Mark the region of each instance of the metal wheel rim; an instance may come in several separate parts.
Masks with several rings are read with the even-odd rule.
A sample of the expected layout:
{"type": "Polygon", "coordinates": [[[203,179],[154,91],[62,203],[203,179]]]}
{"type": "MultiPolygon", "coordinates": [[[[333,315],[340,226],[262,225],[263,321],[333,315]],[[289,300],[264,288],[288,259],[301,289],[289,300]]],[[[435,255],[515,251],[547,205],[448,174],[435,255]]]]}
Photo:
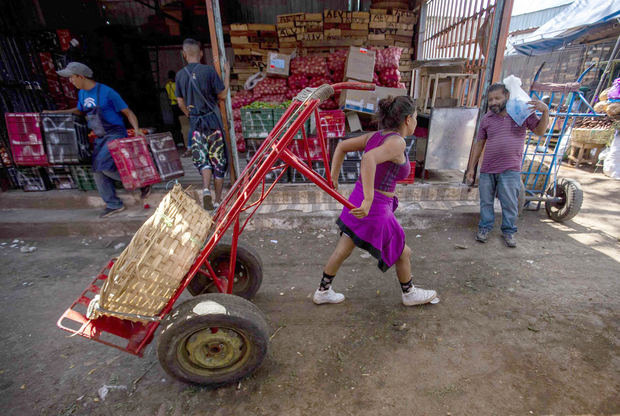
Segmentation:
{"type": "MultiPolygon", "coordinates": [[[[560,202],[556,202],[550,203],[550,212],[557,213],[561,212],[565,208],[567,207],[567,197],[566,192],[563,186],[561,185],[556,187],[556,196],[563,200],[560,202]]],[[[547,194],[551,196],[555,196],[551,188],[547,193],[547,194]]]]}
{"type": "Polygon", "coordinates": [[[243,367],[250,357],[252,348],[243,332],[230,328],[219,327],[215,328],[207,328],[187,334],[177,345],[177,358],[182,367],[187,371],[197,375],[211,376],[233,372],[243,367]]]}
{"type": "MultiPolygon", "coordinates": [[[[237,259],[236,264],[233,285],[233,292],[242,292],[249,288],[250,281],[250,276],[247,267],[237,259]]],[[[216,274],[220,279],[226,288],[228,284],[228,277],[230,257],[226,255],[222,255],[210,262],[213,269],[216,274]]],[[[215,284],[210,278],[207,287],[208,288],[215,286],[215,284]]]]}

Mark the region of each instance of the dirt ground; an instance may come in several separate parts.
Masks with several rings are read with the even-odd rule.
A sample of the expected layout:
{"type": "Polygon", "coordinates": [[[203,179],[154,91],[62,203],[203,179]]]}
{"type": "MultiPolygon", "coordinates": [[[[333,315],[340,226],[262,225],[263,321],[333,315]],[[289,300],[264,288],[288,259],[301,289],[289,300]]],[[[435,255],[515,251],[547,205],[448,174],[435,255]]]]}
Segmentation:
{"type": "Polygon", "coordinates": [[[242,239],[257,249],[264,263],[264,282],[254,302],[266,315],[273,334],[268,357],[258,370],[239,384],[210,390],[184,384],[169,377],[158,364],[153,342],[141,359],[80,337],[70,337],[55,326],[56,321],[107,260],[119,252],[113,246],[128,239],[44,239],[16,244],[38,247],[27,255],[10,246],[13,240],[0,239],[0,280],[0,298],[3,314],[0,324],[0,407],[2,415],[295,415],[611,415],[620,413],[620,242],[620,183],[574,172],[586,186],[586,205],[576,220],[563,224],[552,223],[542,211],[525,213],[519,222],[518,249],[504,248],[497,229],[486,246],[472,240],[478,216],[475,207],[447,210],[403,209],[399,215],[414,253],[415,283],[438,290],[440,304],[408,308],[400,304],[400,291],[393,269],[382,275],[372,260],[356,249],[333,284],[348,297],[343,304],[314,306],[309,297],[319,283],[321,269],[337,239],[332,214],[323,212],[320,220],[290,229],[281,221],[280,228],[246,231],[242,239]],[[126,386],[110,392],[103,401],[97,393],[103,385],[126,386]]]}

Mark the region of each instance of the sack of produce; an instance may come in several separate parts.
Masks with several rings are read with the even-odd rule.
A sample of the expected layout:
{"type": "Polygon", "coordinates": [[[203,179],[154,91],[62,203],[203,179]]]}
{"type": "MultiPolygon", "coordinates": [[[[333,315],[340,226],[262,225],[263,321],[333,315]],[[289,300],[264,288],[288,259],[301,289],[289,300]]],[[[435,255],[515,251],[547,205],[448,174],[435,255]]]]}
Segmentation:
{"type": "Polygon", "coordinates": [[[522,83],[520,79],[514,75],[510,75],[502,81],[510,93],[509,99],[506,105],[506,109],[508,113],[520,127],[525,121],[534,111],[533,109],[529,107],[527,103],[532,100],[529,96],[521,87],[522,83]]]}
{"type": "Polygon", "coordinates": [[[607,107],[609,103],[608,101],[600,101],[593,106],[595,107],[593,107],[596,113],[603,113],[607,112],[607,107]]]}

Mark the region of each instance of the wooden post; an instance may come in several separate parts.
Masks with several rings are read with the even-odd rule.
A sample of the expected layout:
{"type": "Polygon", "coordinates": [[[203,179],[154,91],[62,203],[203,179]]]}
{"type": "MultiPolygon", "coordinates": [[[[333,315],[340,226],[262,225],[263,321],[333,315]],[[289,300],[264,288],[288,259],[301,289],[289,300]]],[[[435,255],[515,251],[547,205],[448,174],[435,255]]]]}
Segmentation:
{"type": "Polygon", "coordinates": [[[503,61],[509,29],[514,0],[505,0],[498,41],[497,42],[497,48],[495,52],[495,61],[493,70],[492,83],[499,82],[501,75],[501,70],[503,65],[503,61]]]}
{"type": "MultiPolygon", "coordinates": [[[[210,37],[214,66],[219,76],[222,77],[224,66],[226,60],[220,16],[218,0],[205,0],[209,27],[210,37]],[[220,61],[220,52],[224,57],[220,61]],[[217,15],[213,11],[217,10],[217,15]]],[[[228,151],[228,159],[231,182],[235,182],[238,175],[238,171],[239,167],[235,136],[234,127],[230,128],[229,120],[232,120],[232,113],[230,89],[228,89],[226,103],[219,102],[220,114],[221,112],[223,126],[225,130],[225,138],[228,151]]]]}

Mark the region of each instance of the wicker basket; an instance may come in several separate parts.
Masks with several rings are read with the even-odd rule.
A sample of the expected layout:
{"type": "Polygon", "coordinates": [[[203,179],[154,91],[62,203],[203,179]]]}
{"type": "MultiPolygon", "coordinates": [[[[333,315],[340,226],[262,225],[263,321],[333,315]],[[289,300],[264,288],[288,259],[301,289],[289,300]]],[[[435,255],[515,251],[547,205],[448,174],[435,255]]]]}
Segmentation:
{"type": "Polygon", "coordinates": [[[102,315],[114,316],[133,321],[145,321],[158,320],[157,316],[171,298],[202,248],[212,223],[212,219],[206,211],[177,184],[163,199],[156,211],[140,228],[112,267],[99,295],[90,302],[88,317],[94,319],[102,315]]]}
{"type": "Polygon", "coordinates": [[[613,135],[614,131],[613,129],[585,129],[577,128],[572,130],[571,137],[571,142],[577,144],[577,143],[586,144],[607,144],[611,139],[613,135]]]}

